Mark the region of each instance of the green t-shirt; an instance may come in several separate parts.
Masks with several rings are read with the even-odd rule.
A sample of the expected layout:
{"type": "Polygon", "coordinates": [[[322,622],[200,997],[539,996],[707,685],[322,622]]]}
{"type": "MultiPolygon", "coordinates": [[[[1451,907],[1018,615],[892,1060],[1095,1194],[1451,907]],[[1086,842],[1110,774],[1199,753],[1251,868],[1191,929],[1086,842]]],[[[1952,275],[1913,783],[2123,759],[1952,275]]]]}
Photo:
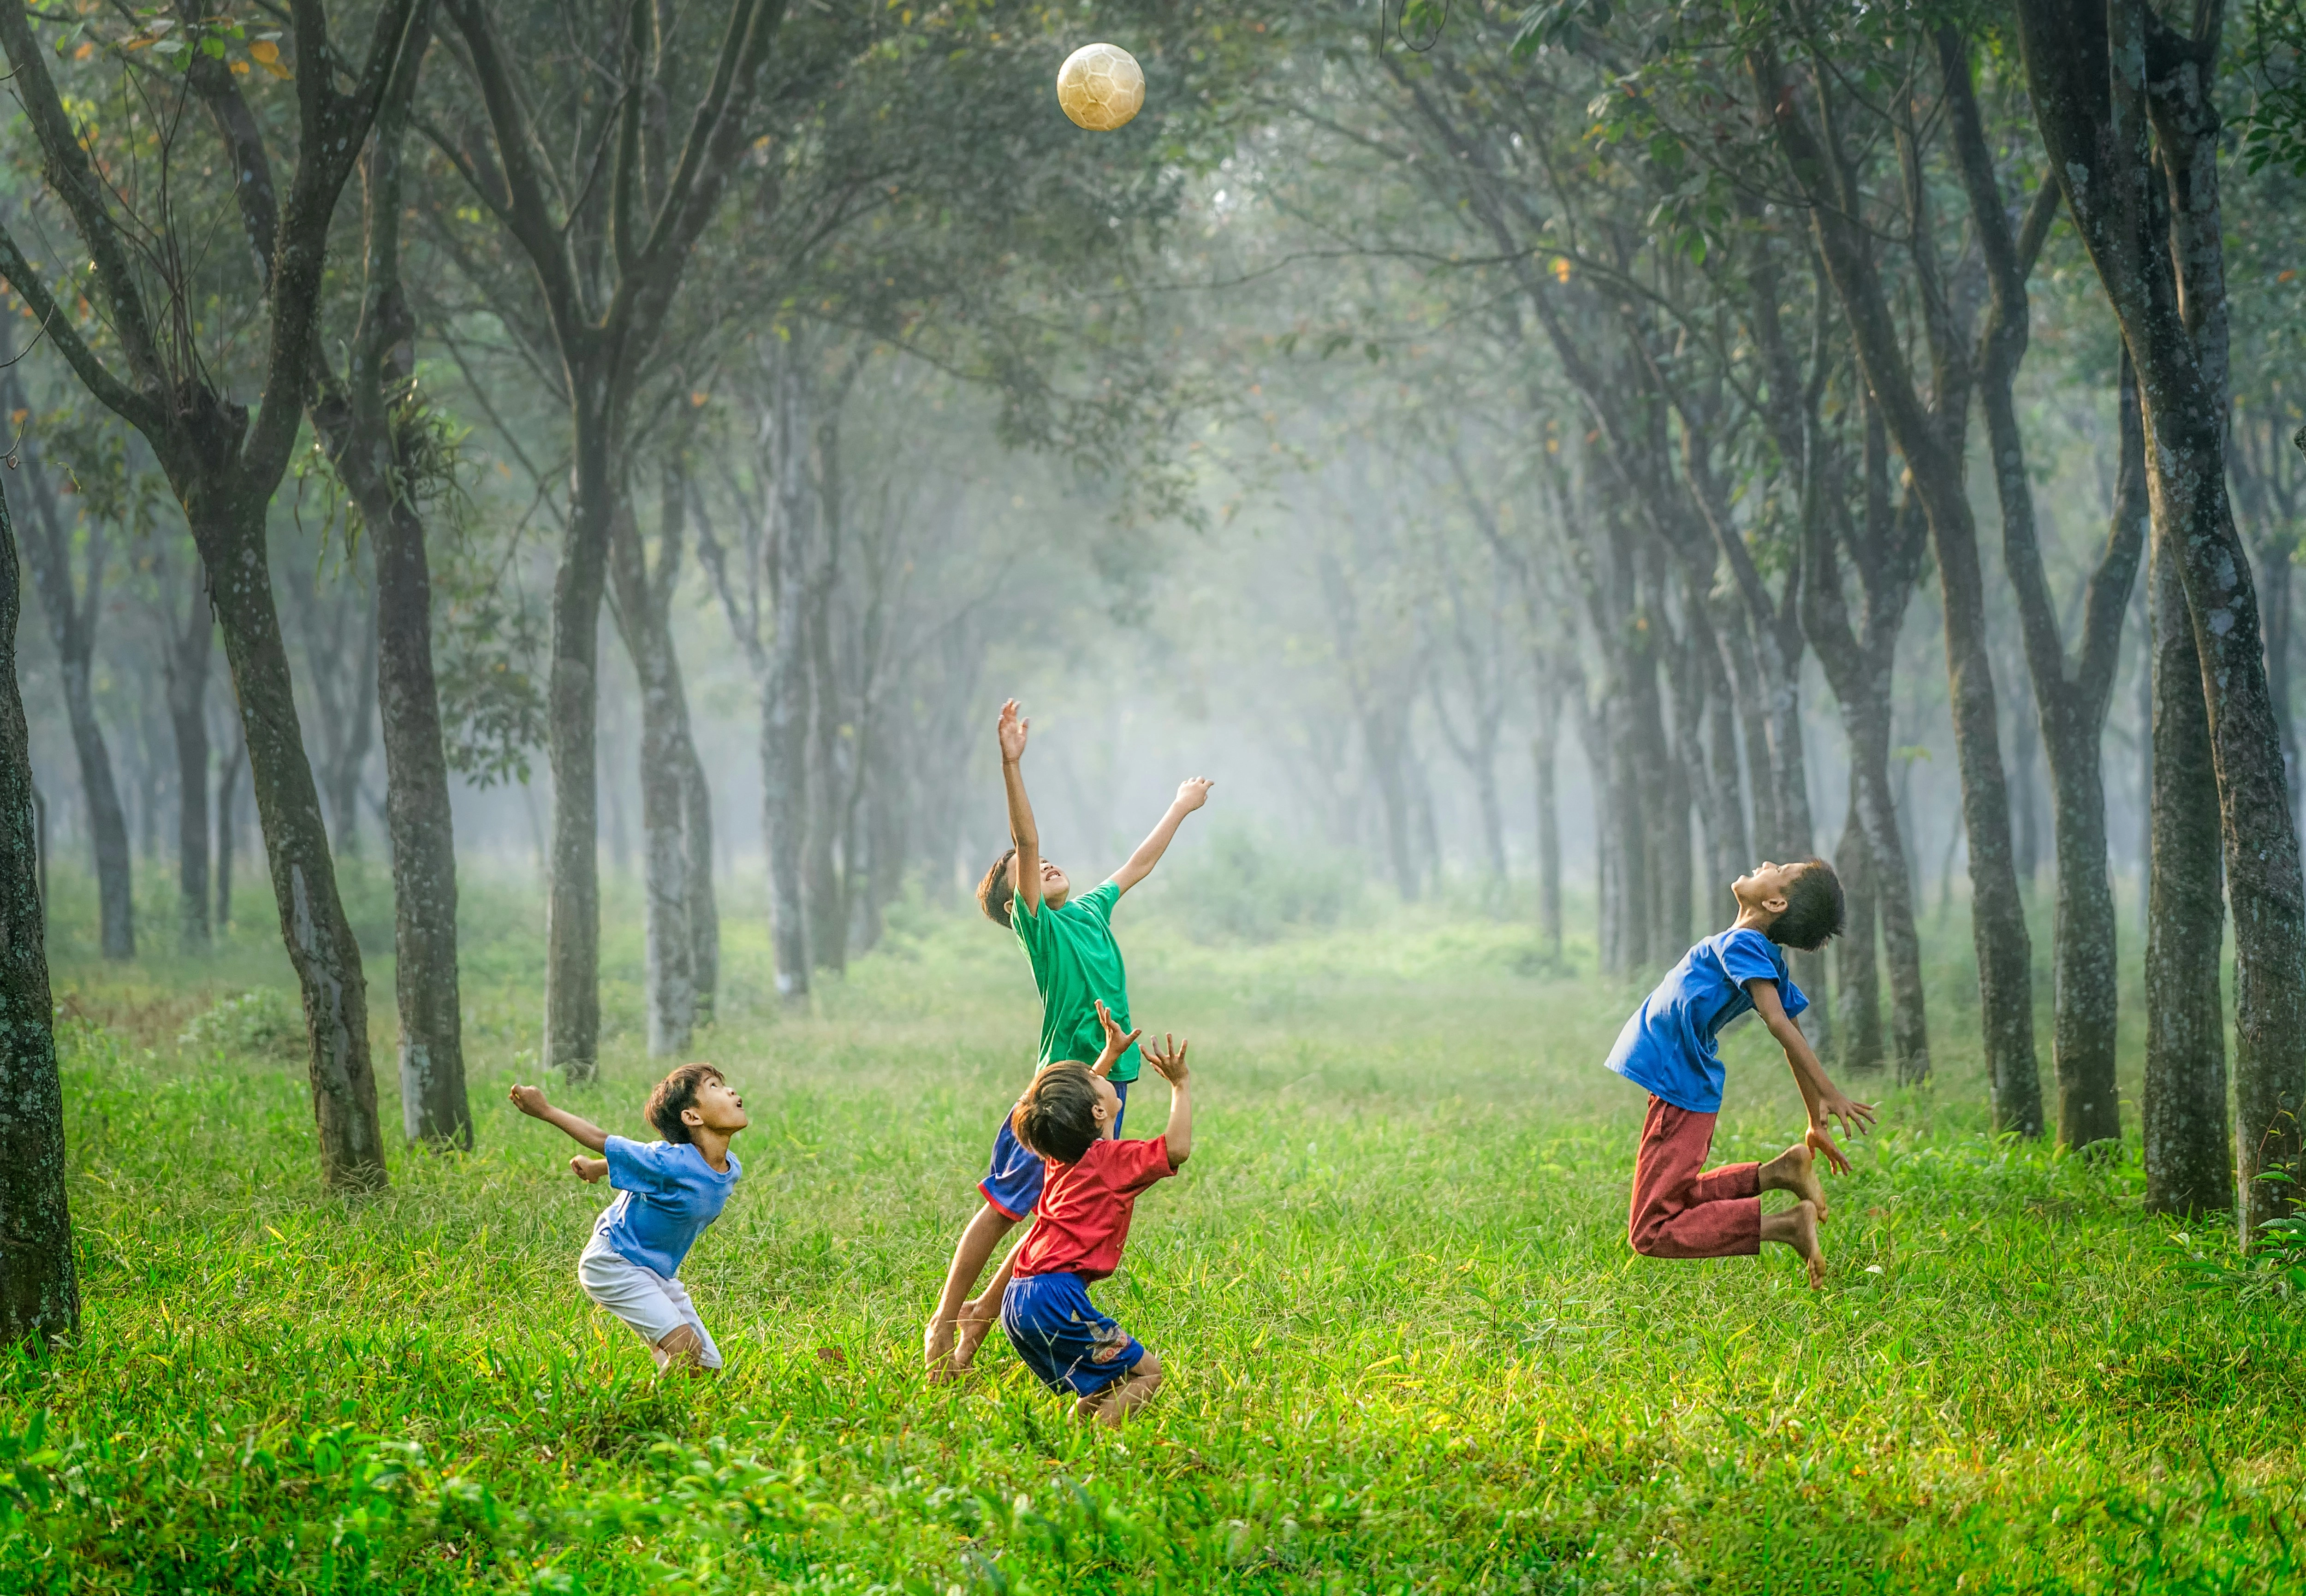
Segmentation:
{"type": "MultiPolygon", "coordinates": [[[[1073,1061],[1093,1064],[1102,1052],[1105,1038],[1094,1006],[1101,999],[1124,1032],[1130,1028],[1125,969],[1108,921],[1121,891],[1110,879],[1086,894],[1051,909],[1045,902],[1038,913],[1030,912],[1021,896],[1012,900],[1012,924],[1027,953],[1044,1006],[1038,1063],[1073,1061]]],[[[1116,1084],[1136,1080],[1141,1068],[1138,1049],[1132,1046],[1117,1059],[1108,1078],[1116,1084]]]]}

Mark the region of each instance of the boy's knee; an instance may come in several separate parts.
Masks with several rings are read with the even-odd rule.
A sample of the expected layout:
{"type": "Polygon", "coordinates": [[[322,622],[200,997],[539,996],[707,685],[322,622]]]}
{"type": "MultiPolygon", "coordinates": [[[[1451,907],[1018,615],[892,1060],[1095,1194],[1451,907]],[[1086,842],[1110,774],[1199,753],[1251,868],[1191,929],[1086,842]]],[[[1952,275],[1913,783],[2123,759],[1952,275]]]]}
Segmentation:
{"type": "Polygon", "coordinates": [[[1660,1243],[1666,1216],[1661,1214],[1645,1212],[1633,1219],[1628,1227],[1628,1242],[1633,1250],[1644,1257],[1660,1257],[1660,1243]]]}
{"type": "Polygon", "coordinates": [[[1157,1384],[1162,1379],[1164,1371],[1157,1355],[1149,1349],[1145,1349],[1138,1362],[1132,1367],[1126,1378],[1134,1380],[1149,1381],[1157,1384]]]}

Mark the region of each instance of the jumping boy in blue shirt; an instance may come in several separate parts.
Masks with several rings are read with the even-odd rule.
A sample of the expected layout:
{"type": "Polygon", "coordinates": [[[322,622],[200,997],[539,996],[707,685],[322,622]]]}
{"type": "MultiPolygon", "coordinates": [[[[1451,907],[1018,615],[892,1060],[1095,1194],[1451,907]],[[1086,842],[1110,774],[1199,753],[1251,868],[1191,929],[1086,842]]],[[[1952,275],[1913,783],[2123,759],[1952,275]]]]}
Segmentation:
{"type": "Polygon", "coordinates": [[[657,1367],[719,1370],[722,1358],[677,1274],[702,1231],[718,1217],[743,1166],[730,1149],[730,1139],[749,1123],[741,1097],[710,1063],[688,1063],[676,1069],[654,1088],[643,1113],[664,1139],[645,1144],[607,1133],[593,1122],[550,1105],[541,1088],[513,1086],[509,1098],[521,1112],[555,1125],[602,1157],[571,1156],[571,1170],[587,1183],[607,1177],[619,1197],[600,1216],[578,1264],[578,1283],[588,1297],[631,1327],[649,1346],[657,1367]]]}
{"type": "Polygon", "coordinates": [[[1632,1190],[1628,1240],[1644,1256],[1683,1259],[1756,1254],[1763,1241],[1781,1242],[1804,1258],[1811,1286],[1821,1286],[1824,1270],[1816,1233],[1829,1206],[1814,1162],[1821,1155],[1837,1174],[1851,1167],[1827,1131],[1831,1121],[1862,1134],[1874,1120],[1874,1105],[1853,1102],[1831,1082],[1794,1020],[1809,1003],[1791,979],[1781,947],[1815,952],[1843,928],[1843,890],[1830,865],[1813,858],[1783,866],[1766,862],[1731,884],[1738,912],[1732,926],[1693,946],[1627,1021],[1607,1061],[1608,1067],[1651,1093],[1632,1190]],[[1784,1051],[1809,1114],[1805,1140],[1766,1164],[1743,1163],[1704,1172],[1725,1083],[1715,1040],[1727,1023],[1749,1011],[1757,1012],[1784,1051]],[[1792,1191],[1799,1199],[1789,1210],[1765,1216],[1760,1212],[1760,1191],[1792,1191]]]}
{"type": "MultiPolygon", "coordinates": [[[[1014,933],[1027,952],[1044,1008],[1037,1069],[1059,1062],[1088,1063],[1097,1057],[1105,1037],[1097,1007],[1101,1002],[1123,1030],[1129,1025],[1126,972],[1109,920],[1119,898],[1152,872],[1186,815],[1203,806],[1212,781],[1198,777],[1184,781],[1162,820],[1110,879],[1075,900],[1065,871],[1039,855],[1038,832],[1021,770],[1029,729],[1013,699],[1004,704],[997,727],[1012,846],[992,863],[978,892],[986,916],[1014,933]]],[[[924,1340],[925,1363],[935,1378],[966,1369],[1001,1310],[997,1290],[970,1302],[963,1300],[1007,1231],[1033,1211],[1044,1182],[1044,1160],[1023,1147],[1005,1116],[995,1138],[986,1175],[978,1187],[984,1203],[960,1239],[924,1340]]],[[[1132,1047],[1113,1065],[1109,1079],[1122,1105],[1140,1070],[1139,1055],[1132,1047]]]]}

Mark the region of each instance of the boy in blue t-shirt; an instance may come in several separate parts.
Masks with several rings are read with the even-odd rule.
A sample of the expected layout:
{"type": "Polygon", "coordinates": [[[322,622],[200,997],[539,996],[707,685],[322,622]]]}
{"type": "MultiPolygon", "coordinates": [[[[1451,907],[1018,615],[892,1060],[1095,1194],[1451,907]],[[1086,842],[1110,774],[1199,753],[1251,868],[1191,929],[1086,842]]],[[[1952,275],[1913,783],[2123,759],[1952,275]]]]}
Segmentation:
{"type": "MultiPolygon", "coordinates": [[[[977,893],[986,917],[1013,933],[1026,952],[1044,1008],[1036,1070],[1060,1062],[1088,1063],[1098,1056],[1103,1037],[1100,1004],[1124,1030],[1129,1026],[1125,968],[1109,921],[1120,897],[1151,873],[1187,815],[1202,807],[1213,782],[1200,776],[1183,781],[1163,818],[1110,879],[1075,900],[1065,871],[1039,855],[1038,831],[1021,768],[1030,727],[1013,699],[1004,703],[996,726],[1012,845],[991,864],[977,893]]],[[[978,1190],[984,1202],[958,1241],[936,1306],[924,1332],[925,1363],[934,1379],[965,1370],[1000,1313],[1000,1292],[993,1289],[974,1301],[963,1301],[1004,1234],[1034,1209],[1043,1186],[1045,1160],[1021,1145],[1004,1115],[978,1190]]],[[[1128,1088],[1140,1071],[1134,1047],[1125,1050],[1111,1068],[1110,1080],[1124,1109],[1128,1088]]]]}
{"type": "Polygon", "coordinates": [[[1732,926],[1693,946],[1627,1021],[1607,1061],[1608,1067],[1651,1093],[1632,1190],[1628,1240],[1643,1255],[1685,1259],[1756,1254],[1763,1240],[1787,1243],[1804,1259],[1812,1287],[1823,1284],[1823,1266],[1816,1233],[1828,1207],[1814,1161],[1820,1155],[1839,1174],[1851,1167],[1827,1131],[1830,1121],[1862,1134],[1874,1120],[1874,1105],[1854,1102],[1832,1083],[1794,1020],[1809,1003],[1791,979],[1781,946],[1815,952],[1842,929],[1845,915],[1843,890],[1830,864],[1813,858],[1783,866],[1766,862],[1731,884],[1739,912],[1732,926]],[[1766,1164],[1744,1163],[1702,1172],[1721,1103],[1724,1075],[1715,1040],[1726,1024],[1749,1011],[1757,1012],[1784,1050],[1809,1113],[1806,1139],[1766,1164]],[[1763,1216],[1758,1194],[1770,1189],[1791,1191],[1800,1199],[1786,1212],[1763,1216]]]}
{"type": "Polygon", "coordinates": [[[602,1157],[571,1156],[571,1170],[587,1183],[607,1177],[618,1199],[602,1214],[578,1261],[578,1282],[587,1296],[631,1327],[649,1344],[657,1367],[718,1370],[723,1361],[677,1273],[702,1231],[718,1217],[743,1167],[729,1148],[731,1138],[749,1124],[741,1097],[710,1063],[688,1063],[675,1069],[653,1088],[643,1113],[665,1139],[644,1144],[607,1133],[589,1121],[549,1105],[542,1088],[515,1085],[509,1098],[523,1113],[554,1124],[602,1157]]]}

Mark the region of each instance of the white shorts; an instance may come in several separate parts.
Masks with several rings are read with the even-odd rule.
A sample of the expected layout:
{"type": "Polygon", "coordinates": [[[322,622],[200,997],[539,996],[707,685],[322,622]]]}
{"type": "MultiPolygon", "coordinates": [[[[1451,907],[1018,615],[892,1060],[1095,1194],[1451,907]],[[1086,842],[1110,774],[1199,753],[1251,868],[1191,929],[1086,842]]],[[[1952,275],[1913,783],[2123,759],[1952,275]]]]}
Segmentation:
{"type": "Polygon", "coordinates": [[[701,1344],[700,1364],[708,1369],[722,1369],[723,1360],[681,1283],[632,1262],[613,1250],[597,1231],[580,1257],[577,1274],[581,1287],[592,1301],[626,1323],[646,1342],[660,1370],[670,1361],[657,1344],[683,1324],[694,1328],[701,1344]]]}

